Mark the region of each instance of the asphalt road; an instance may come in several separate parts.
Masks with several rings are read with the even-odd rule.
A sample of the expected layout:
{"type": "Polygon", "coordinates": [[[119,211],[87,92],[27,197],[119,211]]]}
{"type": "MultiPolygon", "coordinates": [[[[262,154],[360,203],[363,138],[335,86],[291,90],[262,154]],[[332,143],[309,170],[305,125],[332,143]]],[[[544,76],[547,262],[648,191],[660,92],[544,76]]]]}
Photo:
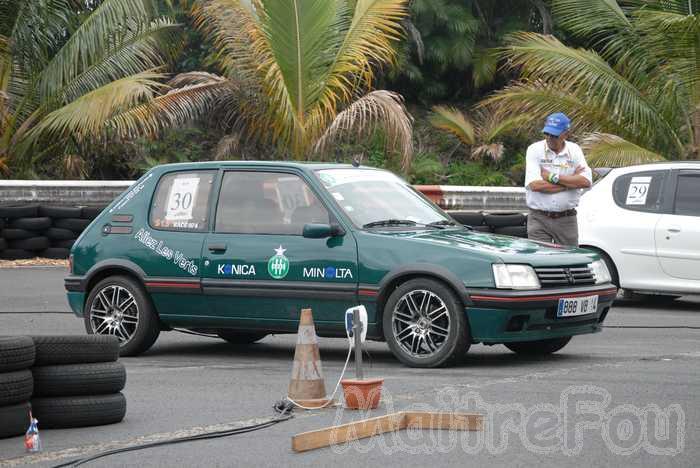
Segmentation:
{"type": "MultiPolygon", "coordinates": [[[[110,456],[85,466],[330,466],[422,466],[431,465],[514,466],[697,466],[700,445],[700,297],[686,297],[662,308],[647,303],[619,302],[608,317],[604,333],[576,338],[562,351],[551,357],[539,359],[517,357],[501,346],[474,346],[461,366],[445,369],[408,369],[397,362],[383,343],[368,343],[367,375],[385,379],[382,405],[372,413],[356,413],[339,407],[315,412],[296,412],[293,419],[262,431],[213,440],[199,441],[110,456]],[[360,441],[353,444],[297,454],[290,449],[292,435],[360,418],[407,409],[477,412],[485,414],[485,431],[466,433],[410,431],[360,441]]],[[[199,433],[207,429],[236,427],[275,416],[270,406],[287,392],[296,336],[270,336],[249,348],[235,348],[219,340],[171,332],[162,334],[153,348],[141,357],[122,359],[127,368],[127,416],[121,424],[90,428],[40,431],[45,449],[39,454],[25,455],[21,437],[0,440],[0,466],[52,466],[108,448],[124,447],[138,441],[199,433]]],[[[63,269],[55,268],[0,269],[0,334],[84,333],[82,321],[69,313],[62,288],[63,269]]],[[[332,391],[345,361],[347,343],[341,339],[321,339],[321,352],[327,390],[332,391]]]]}

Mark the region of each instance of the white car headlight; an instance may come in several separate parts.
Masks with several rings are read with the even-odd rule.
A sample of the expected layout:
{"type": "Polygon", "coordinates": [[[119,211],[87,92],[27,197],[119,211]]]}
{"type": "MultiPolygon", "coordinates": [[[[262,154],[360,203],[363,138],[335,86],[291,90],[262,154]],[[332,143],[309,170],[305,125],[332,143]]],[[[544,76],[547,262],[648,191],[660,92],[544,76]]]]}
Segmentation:
{"type": "Polygon", "coordinates": [[[529,265],[513,264],[492,264],[496,287],[506,289],[540,289],[540,284],[537,276],[533,268],[529,265]]]}
{"type": "Polygon", "coordinates": [[[611,281],[611,276],[606,264],[603,260],[596,260],[590,264],[590,268],[595,278],[596,284],[607,283],[611,281]]]}

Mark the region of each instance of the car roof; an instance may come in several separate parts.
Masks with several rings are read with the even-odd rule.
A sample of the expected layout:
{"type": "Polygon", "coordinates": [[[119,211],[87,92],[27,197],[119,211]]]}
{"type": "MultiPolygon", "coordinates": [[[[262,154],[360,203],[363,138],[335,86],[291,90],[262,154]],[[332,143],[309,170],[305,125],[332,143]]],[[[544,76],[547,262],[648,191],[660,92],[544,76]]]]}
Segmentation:
{"type": "Polygon", "coordinates": [[[612,169],[611,172],[619,174],[639,171],[652,170],[690,169],[700,169],[700,161],[661,161],[659,162],[621,167],[612,169]]]}
{"type": "Polygon", "coordinates": [[[382,170],[382,169],[366,166],[355,166],[351,164],[312,162],[269,161],[236,160],[238,161],[216,161],[196,162],[165,164],[156,167],[168,170],[182,170],[205,169],[245,167],[294,168],[306,171],[312,171],[326,169],[351,169],[355,168],[359,169],[382,170]]]}

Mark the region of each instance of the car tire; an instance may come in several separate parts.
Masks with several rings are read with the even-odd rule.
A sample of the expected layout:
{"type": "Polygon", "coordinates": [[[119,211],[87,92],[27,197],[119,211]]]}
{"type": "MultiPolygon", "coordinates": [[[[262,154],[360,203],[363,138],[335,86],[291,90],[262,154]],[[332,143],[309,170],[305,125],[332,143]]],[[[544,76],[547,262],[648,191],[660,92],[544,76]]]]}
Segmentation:
{"type": "Polygon", "coordinates": [[[132,356],[140,354],[149,349],[156,340],[160,332],[159,322],[149,297],[139,283],[130,277],[122,276],[112,276],[102,280],[91,290],[84,307],[84,318],[86,329],[89,334],[110,334],[119,337],[119,352],[121,356],[132,356]],[[109,318],[103,319],[99,312],[103,310],[113,310],[114,316],[123,321],[118,323],[122,326],[112,326],[113,322],[109,318]],[[127,299],[134,299],[124,310],[120,310],[118,305],[111,304],[111,298],[115,289],[118,291],[116,301],[123,305],[127,299]],[[107,305],[99,296],[101,292],[107,298],[107,305]]]}
{"type": "Polygon", "coordinates": [[[35,232],[22,229],[5,228],[1,233],[2,237],[9,241],[26,239],[37,236],[35,232]]]}
{"type": "Polygon", "coordinates": [[[526,219],[525,215],[522,213],[503,213],[499,214],[485,214],[485,223],[493,228],[500,228],[510,226],[521,226],[525,225],[526,219]]]}
{"type": "Polygon", "coordinates": [[[64,218],[62,219],[56,219],[54,222],[54,226],[58,228],[70,230],[75,233],[79,233],[83,231],[91,222],[91,220],[84,219],[78,218],[64,218]]]}
{"type": "Polygon", "coordinates": [[[70,249],[66,248],[55,247],[51,247],[43,250],[38,253],[39,257],[51,259],[67,259],[70,253],[70,249]]]}
{"type": "Polygon", "coordinates": [[[463,225],[474,226],[479,226],[484,224],[484,214],[481,212],[449,212],[448,214],[454,219],[458,222],[463,225]]]}
{"type": "Polygon", "coordinates": [[[35,346],[33,340],[27,336],[7,336],[5,337],[0,337],[0,372],[8,372],[26,369],[30,367],[34,364],[36,355],[35,346]]]}
{"type": "Polygon", "coordinates": [[[77,218],[81,217],[81,208],[77,207],[55,206],[40,206],[38,212],[40,216],[48,217],[53,219],[72,218],[77,218]]]}
{"type": "Polygon", "coordinates": [[[67,249],[69,252],[75,243],[76,239],[74,238],[72,239],[68,239],[52,241],[52,247],[57,248],[67,249]]]}
{"type": "Polygon", "coordinates": [[[92,220],[99,216],[106,206],[100,207],[83,207],[81,210],[81,214],[79,217],[83,219],[92,220]]]}
{"type": "Polygon", "coordinates": [[[403,283],[391,293],[384,307],[382,320],[384,337],[392,353],[403,363],[411,367],[428,368],[453,365],[464,356],[470,345],[469,327],[463,305],[452,290],[441,282],[428,278],[416,278],[403,283]]]}
{"type": "Polygon", "coordinates": [[[33,415],[38,419],[41,428],[65,428],[95,426],[116,423],[122,421],[126,413],[126,399],[121,392],[108,395],[80,396],[33,398],[31,402],[33,415]]]}
{"type": "Polygon", "coordinates": [[[31,399],[33,388],[33,380],[31,371],[27,370],[19,370],[19,371],[0,373],[0,406],[4,406],[16,404],[31,399]]]}
{"type": "Polygon", "coordinates": [[[31,259],[36,257],[36,252],[20,249],[16,249],[8,248],[0,252],[0,259],[11,260],[27,259],[31,259]]]}
{"type": "Polygon", "coordinates": [[[115,336],[107,335],[36,335],[31,337],[34,343],[36,351],[35,366],[42,366],[62,364],[74,364],[117,361],[119,354],[119,341],[115,336]]]}
{"type": "Polygon", "coordinates": [[[34,397],[96,395],[117,393],[124,388],[126,381],[126,371],[123,364],[118,362],[42,366],[34,367],[31,372],[34,378],[34,397]]]}
{"type": "Polygon", "coordinates": [[[11,241],[10,240],[9,245],[10,249],[15,249],[31,251],[38,251],[46,249],[50,247],[50,243],[48,238],[43,236],[39,236],[21,240],[11,241]]]}
{"type": "Polygon", "coordinates": [[[222,329],[217,331],[217,335],[224,340],[231,344],[238,345],[243,345],[252,344],[264,338],[268,334],[264,333],[260,333],[240,332],[233,330],[222,329]]]}
{"type": "Polygon", "coordinates": [[[504,227],[495,228],[494,231],[495,234],[504,235],[523,238],[527,238],[527,226],[506,226],[504,227]]]}
{"type": "Polygon", "coordinates": [[[519,342],[505,343],[505,346],[510,350],[518,354],[527,355],[546,355],[554,353],[560,350],[564,347],[571,341],[572,336],[567,337],[548,339],[543,340],[519,342]]]}
{"type": "Polygon", "coordinates": [[[47,237],[52,241],[70,240],[74,240],[76,237],[74,232],[68,229],[52,227],[46,230],[45,235],[47,237]]]}
{"type": "Polygon", "coordinates": [[[30,217],[36,217],[38,213],[38,205],[25,205],[21,206],[6,206],[0,207],[0,218],[8,218],[12,219],[30,217]]]}
{"type": "Polygon", "coordinates": [[[51,218],[47,217],[34,217],[32,218],[20,218],[13,220],[9,223],[9,227],[13,229],[22,229],[30,231],[43,231],[47,229],[51,226],[51,218]]]}
{"type": "Polygon", "coordinates": [[[29,420],[30,405],[28,401],[19,404],[4,406],[0,406],[0,420],[3,424],[0,424],[0,438],[6,438],[24,434],[29,426],[29,420]]]}
{"type": "Polygon", "coordinates": [[[1,237],[0,238],[0,251],[5,250],[7,247],[7,243],[5,239],[1,237]]]}

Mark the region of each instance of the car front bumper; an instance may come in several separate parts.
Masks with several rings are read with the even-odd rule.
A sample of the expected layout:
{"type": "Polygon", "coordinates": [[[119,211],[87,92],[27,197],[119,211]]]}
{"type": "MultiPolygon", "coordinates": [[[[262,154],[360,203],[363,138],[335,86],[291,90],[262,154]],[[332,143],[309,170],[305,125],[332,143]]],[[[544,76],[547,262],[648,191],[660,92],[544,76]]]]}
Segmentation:
{"type": "Polygon", "coordinates": [[[466,308],[473,343],[483,343],[487,344],[539,340],[599,332],[617,294],[617,287],[606,285],[578,288],[529,291],[481,290],[469,290],[471,306],[466,308]],[[556,311],[560,299],[592,296],[599,295],[597,310],[593,313],[571,317],[557,318],[556,311]]]}

